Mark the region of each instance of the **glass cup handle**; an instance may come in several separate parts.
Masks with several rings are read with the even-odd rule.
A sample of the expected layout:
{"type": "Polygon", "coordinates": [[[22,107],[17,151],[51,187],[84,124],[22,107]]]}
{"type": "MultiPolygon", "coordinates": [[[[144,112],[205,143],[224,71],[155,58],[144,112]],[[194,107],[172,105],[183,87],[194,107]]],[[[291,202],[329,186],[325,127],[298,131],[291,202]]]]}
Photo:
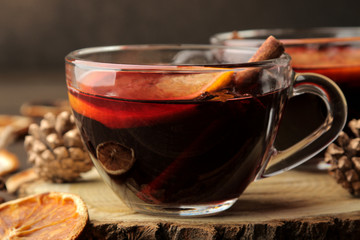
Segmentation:
{"type": "Polygon", "coordinates": [[[279,151],[273,148],[271,157],[267,160],[268,162],[258,174],[257,179],[259,179],[275,175],[291,169],[305,162],[317,154],[329,145],[333,141],[335,140],[345,125],[347,116],[347,105],[345,97],[339,87],[331,80],[323,75],[311,73],[295,73],[295,79],[292,93],[290,94],[290,98],[306,93],[315,95],[319,97],[324,101],[327,111],[327,115],[323,123],[319,127],[306,137],[288,148],[284,150],[279,151]]]}

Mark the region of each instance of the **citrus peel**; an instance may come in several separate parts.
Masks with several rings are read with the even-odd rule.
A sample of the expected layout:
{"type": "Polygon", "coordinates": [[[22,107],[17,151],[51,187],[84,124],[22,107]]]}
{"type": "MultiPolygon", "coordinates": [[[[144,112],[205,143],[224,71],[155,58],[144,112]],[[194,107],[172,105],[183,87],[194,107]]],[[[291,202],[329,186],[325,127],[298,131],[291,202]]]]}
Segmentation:
{"type": "Polygon", "coordinates": [[[34,239],[38,240],[45,239],[60,239],[64,240],[69,239],[77,239],[85,227],[88,220],[88,213],[86,205],[80,197],[74,194],[54,192],[49,193],[44,193],[21,198],[4,203],[0,205],[0,239],[34,239]]]}
{"type": "Polygon", "coordinates": [[[233,80],[234,71],[216,71],[218,72],[169,74],[121,72],[117,74],[116,79],[111,79],[116,76],[112,73],[96,72],[89,74],[83,79],[79,85],[80,92],[73,90],[69,90],[69,102],[74,111],[86,117],[94,119],[111,128],[122,128],[133,127],[146,124],[150,125],[155,122],[185,114],[197,106],[191,103],[181,104],[167,104],[163,102],[156,102],[159,100],[191,100],[196,98],[206,92],[213,93],[226,87],[233,80]],[[140,102],[130,101],[131,102],[108,99],[103,99],[100,97],[94,96],[90,102],[81,97],[82,92],[100,96],[114,96],[123,99],[152,100],[156,101],[144,104],[140,102]],[[98,86],[99,81],[104,85],[98,86]]]}
{"type": "Polygon", "coordinates": [[[202,71],[194,71],[186,73],[180,72],[133,72],[95,71],[89,72],[82,77],[79,81],[79,90],[83,92],[100,96],[113,97],[125,99],[140,100],[190,100],[195,98],[206,92],[215,92],[220,89],[226,87],[232,80],[234,73],[233,71],[226,71],[221,68],[203,68],[202,71]]]}
{"type": "Polygon", "coordinates": [[[112,102],[108,100],[103,100],[101,99],[97,102],[89,102],[81,99],[69,93],[69,101],[74,111],[82,115],[100,122],[110,128],[124,128],[148,125],[161,121],[161,119],[165,119],[174,118],[180,114],[185,114],[196,106],[193,104],[180,104],[175,106],[170,104],[152,103],[147,103],[144,107],[144,104],[135,102],[126,102],[116,101],[112,102]]]}

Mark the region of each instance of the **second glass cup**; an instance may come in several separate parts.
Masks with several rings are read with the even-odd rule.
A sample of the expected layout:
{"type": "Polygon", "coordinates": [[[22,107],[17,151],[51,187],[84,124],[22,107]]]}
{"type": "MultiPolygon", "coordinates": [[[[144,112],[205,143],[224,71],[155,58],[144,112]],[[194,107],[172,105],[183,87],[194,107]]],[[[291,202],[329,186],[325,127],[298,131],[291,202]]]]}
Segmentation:
{"type": "Polygon", "coordinates": [[[66,58],[66,76],[69,100],[82,138],[97,169],[104,180],[127,205],[137,211],[146,213],[188,216],[214,214],[230,208],[249,184],[254,180],[280,173],[302,163],[323,149],[335,139],[344,126],[346,115],[346,102],[340,89],[328,78],[314,74],[295,74],[290,67],[290,58],[286,53],[271,60],[247,62],[256,53],[256,49],[205,45],[130,45],[81,49],[70,53],[66,58]],[[274,144],[281,117],[289,99],[305,93],[316,95],[323,100],[327,111],[325,121],[314,132],[283,151],[276,151],[274,144]]]}
{"type": "Polygon", "coordinates": [[[292,68],[297,72],[310,72],[322,74],[330,78],[338,84],[342,90],[348,102],[349,110],[349,120],[355,118],[360,119],[360,37],[360,27],[317,27],[313,28],[293,29],[290,28],[280,29],[259,29],[220,33],[213,35],[210,39],[210,43],[215,44],[235,46],[259,47],[270,34],[281,40],[285,46],[286,52],[292,57],[292,68]]]}
{"type": "MultiPolygon", "coordinates": [[[[292,60],[291,67],[297,72],[310,72],[322,74],[332,79],[342,90],[347,100],[348,108],[348,121],[360,118],[360,27],[316,27],[312,28],[292,29],[293,28],[278,29],[261,29],[243,30],[231,32],[217,33],[210,37],[210,43],[231,46],[251,46],[256,47],[260,46],[269,35],[273,35],[282,41],[285,47],[286,52],[291,56],[292,60]]],[[[322,122],[324,117],[322,114],[323,109],[322,102],[317,98],[313,96],[303,95],[303,100],[293,99],[289,104],[293,106],[285,112],[282,125],[280,129],[276,144],[280,149],[292,143],[293,140],[301,138],[317,127],[322,122]],[[296,127],[299,122],[303,123],[305,128],[300,129],[296,127]],[[309,115],[313,116],[310,121],[309,115]]],[[[326,169],[330,166],[324,163],[324,155],[323,153],[300,167],[305,170],[326,169]]],[[[353,134],[348,129],[345,129],[350,136],[353,134]]]]}

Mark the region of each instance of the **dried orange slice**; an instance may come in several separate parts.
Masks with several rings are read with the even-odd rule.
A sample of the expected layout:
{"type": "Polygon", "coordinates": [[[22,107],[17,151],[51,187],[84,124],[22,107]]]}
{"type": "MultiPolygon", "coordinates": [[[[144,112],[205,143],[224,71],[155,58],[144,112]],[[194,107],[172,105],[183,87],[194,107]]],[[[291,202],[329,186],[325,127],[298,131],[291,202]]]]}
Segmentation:
{"type": "Polygon", "coordinates": [[[179,74],[165,75],[160,78],[158,82],[154,85],[153,89],[149,89],[149,98],[166,99],[193,99],[199,96],[205,92],[213,93],[222,88],[226,86],[232,79],[234,71],[229,71],[227,72],[201,73],[187,74],[179,74]]]}
{"type": "Polygon", "coordinates": [[[163,119],[174,118],[180,114],[183,115],[190,112],[196,107],[194,104],[181,104],[149,103],[117,101],[113,99],[102,99],[92,95],[96,95],[126,99],[149,100],[190,100],[198,97],[205,92],[213,93],[224,88],[233,80],[234,72],[217,69],[216,72],[198,73],[169,73],[165,74],[161,73],[123,72],[92,72],[87,74],[80,82],[78,86],[80,91],[70,89],[69,94],[69,101],[72,108],[75,112],[98,121],[111,128],[119,128],[134,127],[138,125],[150,124],[154,121],[158,122],[163,119]],[[82,94],[81,92],[91,94],[90,97],[82,94]]]}
{"type": "Polygon", "coordinates": [[[21,171],[11,175],[12,176],[8,177],[5,183],[7,191],[10,193],[15,193],[20,187],[26,183],[33,181],[34,181],[39,178],[38,174],[35,172],[33,168],[28,168],[28,169],[21,171]]]}
{"type": "Polygon", "coordinates": [[[19,168],[20,164],[20,163],[17,156],[10,152],[4,149],[0,150],[0,176],[3,176],[7,174],[15,171],[19,168]]]}
{"type": "Polygon", "coordinates": [[[133,165],[135,161],[134,150],[119,143],[115,142],[105,142],[97,146],[97,158],[107,173],[115,175],[120,175],[128,171],[133,165]]]}
{"type": "Polygon", "coordinates": [[[22,116],[14,115],[0,115],[0,135],[3,130],[4,132],[5,127],[10,126],[12,127],[13,132],[17,135],[22,135],[27,133],[29,125],[34,122],[33,121],[31,118],[22,116]]]}
{"type": "Polygon", "coordinates": [[[76,239],[82,232],[88,220],[88,212],[85,203],[76,195],[68,193],[59,193],[53,192],[51,193],[45,193],[18,199],[4,203],[0,205],[0,239],[34,239],[38,240],[45,239],[76,239]]]}
{"type": "Polygon", "coordinates": [[[57,99],[59,100],[49,101],[32,101],[23,103],[20,108],[20,113],[25,116],[32,117],[43,117],[46,113],[51,112],[55,114],[56,115],[64,111],[68,111],[70,107],[68,102],[67,100],[57,99]]]}
{"type": "Polygon", "coordinates": [[[224,71],[221,69],[212,68],[213,72],[209,72],[201,73],[197,72],[181,73],[163,73],[141,72],[122,72],[102,71],[88,72],[80,81],[80,90],[92,94],[111,97],[117,97],[126,99],[149,100],[188,100],[196,98],[205,92],[215,92],[220,89],[227,86],[233,78],[234,71],[224,71]]]}
{"type": "Polygon", "coordinates": [[[134,127],[146,124],[150,125],[152,124],[166,119],[175,118],[181,114],[184,115],[192,110],[196,106],[193,104],[166,104],[150,103],[144,104],[137,102],[127,102],[103,99],[92,97],[88,100],[88,96],[85,98],[81,95],[77,93],[75,94],[71,91],[69,91],[69,100],[73,110],[82,115],[100,122],[110,128],[123,128],[134,127]]]}

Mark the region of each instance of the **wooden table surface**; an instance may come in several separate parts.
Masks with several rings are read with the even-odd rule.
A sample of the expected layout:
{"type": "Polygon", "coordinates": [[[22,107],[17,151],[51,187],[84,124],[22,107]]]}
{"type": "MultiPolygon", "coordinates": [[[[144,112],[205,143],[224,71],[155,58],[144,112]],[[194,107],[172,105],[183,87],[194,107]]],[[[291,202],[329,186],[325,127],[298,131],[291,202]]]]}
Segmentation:
{"type": "MultiPolygon", "coordinates": [[[[90,220],[85,239],[360,239],[360,199],[353,197],[343,189],[325,172],[312,172],[302,171],[298,169],[273,177],[253,183],[249,187],[232,208],[224,213],[212,217],[192,218],[173,218],[152,216],[134,213],[123,204],[99,178],[95,170],[85,175],[82,181],[71,184],[53,184],[41,182],[36,182],[25,186],[24,194],[29,194],[47,191],[63,191],[77,193],[84,199],[89,208],[90,220]]],[[[19,108],[25,101],[66,99],[66,91],[64,74],[60,72],[39,73],[0,74],[0,114],[19,114],[19,108]]],[[[11,151],[17,153],[23,164],[22,168],[27,168],[26,157],[21,140],[9,147],[11,151]]]]}
{"type": "Polygon", "coordinates": [[[343,189],[325,172],[311,172],[295,170],[252,183],[240,197],[233,207],[222,213],[214,216],[193,218],[182,218],[144,215],[133,211],[123,204],[104,182],[99,177],[95,169],[90,172],[86,173],[81,181],[69,184],[57,184],[40,181],[26,185],[22,191],[23,195],[28,195],[51,191],[70,192],[80,195],[87,204],[91,222],[91,228],[88,233],[92,236],[104,236],[108,239],[122,239],[126,236],[142,236],[142,239],[360,239],[360,199],[353,197],[343,189]]]}

